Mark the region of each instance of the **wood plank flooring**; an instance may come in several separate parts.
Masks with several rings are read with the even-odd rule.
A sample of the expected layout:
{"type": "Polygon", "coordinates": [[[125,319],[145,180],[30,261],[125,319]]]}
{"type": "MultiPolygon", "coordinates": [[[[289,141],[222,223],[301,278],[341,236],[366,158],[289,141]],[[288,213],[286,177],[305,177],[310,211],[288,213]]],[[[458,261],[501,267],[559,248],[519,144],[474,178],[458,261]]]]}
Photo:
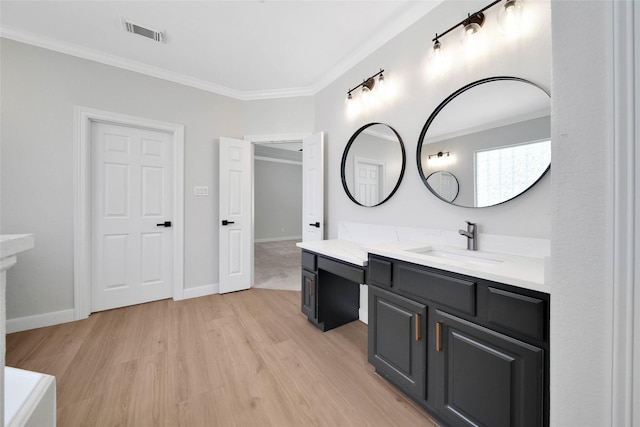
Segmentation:
{"type": "Polygon", "coordinates": [[[52,374],[57,380],[57,426],[435,426],[424,413],[375,373],[367,361],[367,326],[357,321],[325,333],[312,326],[300,312],[300,292],[252,289],[225,295],[214,295],[181,301],[167,300],[96,313],[86,320],[7,335],[6,365],[52,374]]]}

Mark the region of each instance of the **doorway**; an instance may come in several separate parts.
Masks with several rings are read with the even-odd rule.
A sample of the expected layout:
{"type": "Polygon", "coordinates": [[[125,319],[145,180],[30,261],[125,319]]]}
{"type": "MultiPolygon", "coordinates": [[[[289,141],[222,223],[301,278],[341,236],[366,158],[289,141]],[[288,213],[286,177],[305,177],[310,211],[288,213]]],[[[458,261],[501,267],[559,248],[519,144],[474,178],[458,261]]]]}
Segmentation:
{"type": "Polygon", "coordinates": [[[76,137],[74,147],[74,264],[75,320],[86,318],[92,311],[109,308],[93,304],[92,286],[99,271],[98,264],[102,268],[103,290],[121,291],[135,283],[140,295],[125,300],[124,304],[142,302],[146,298],[183,298],[184,127],[180,125],[80,107],[75,108],[76,137]],[[111,220],[121,220],[116,227],[112,221],[101,222],[93,217],[97,212],[111,220]],[[103,138],[100,150],[95,145],[98,130],[110,136],[103,138]],[[131,240],[123,227],[124,223],[135,224],[131,240]],[[138,134],[135,144],[124,134],[138,134]],[[163,157],[167,162],[153,163],[149,159],[157,161],[163,157]],[[135,258],[134,266],[123,266],[124,262],[130,263],[135,258]],[[136,251],[142,257],[132,257],[132,251],[136,251]],[[162,289],[153,297],[154,289],[162,289]],[[94,204],[97,196],[103,201],[94,204]],[[138,242],[129,247],[129,240],[138,242]],[[97,248],[108,249],[100,254],[97,248]],[[128,155],[133,163],[124,160],[128,155]],[[133,280],[127,285],[128,275],[133,280]],[[142,186],[148,190],[137,191],[142,186]]]}
{"type": "Polygon", "coordinates": [[[296,245],[302,237],[302,137],[287,137],[269,136],[267,137],[244,137],[254,142],[254,207],[255,211],[254,226],[254,287],[259,288],[286,290],[300,290],[300,250],[296,245]]]}

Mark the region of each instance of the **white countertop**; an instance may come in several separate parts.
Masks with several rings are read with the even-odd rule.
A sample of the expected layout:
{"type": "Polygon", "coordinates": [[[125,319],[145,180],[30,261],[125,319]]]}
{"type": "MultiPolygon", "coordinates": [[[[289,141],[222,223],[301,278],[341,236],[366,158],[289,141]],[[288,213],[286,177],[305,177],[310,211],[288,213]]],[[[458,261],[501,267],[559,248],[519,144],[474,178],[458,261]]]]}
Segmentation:
{"type": "Polygon", "coordinates": [[[374,254],[457,273],[511,285],[541,292],[550,293],[550,287],[545,281],[545,259],[511,254],[473,251],[439,245],[432,246],[424,242],[398,241],[393,242],[369,245],[362,248],[366,251],[374,254]],[[424,250],[432,249],[441,253],[452,254],[452,258],[442,258],[424,253],[412,252],[414,250],[424,250]],[[458,255],[462,258],[472,259],[472,262],[454,259],[458,255]]]}
{"type": "Polygon", "coordinates": [[[323,255],[361,266],[366,266],[368,261],[368,253],[379,255],[412,263],[511,285],[540,292],[551,293],[551,286],[545,282],[545,259],[541,257],[522,256],[504,253],[496,253],[481,251],[468,251],[458,248],[440,245],[431,245],[427,242],[409,241],[397,241],[381,243],[362,244],[346,240],[335,239],[322,241],[297,243],[298,247],[323,255]],[[432,249],[453,257],[444,258],[423,253],[418,253],[422,250],[432,249]]]}
{"type": "Polygon", "coordinates": [[[368,262],[368,253],[362,249],[360,243],[337,239],[330,240],[306,242],[300,242],[296,244],[300,248],[314,252],[323,255],[337,259],[356,265],[364,267],[368,262]]]}
{"type": "Polygon", "coordinates": [[[33,234],[10,234],[8,235],[0,235],[0,259],[9,257],[34,247],[34,238],[33,234]]]}

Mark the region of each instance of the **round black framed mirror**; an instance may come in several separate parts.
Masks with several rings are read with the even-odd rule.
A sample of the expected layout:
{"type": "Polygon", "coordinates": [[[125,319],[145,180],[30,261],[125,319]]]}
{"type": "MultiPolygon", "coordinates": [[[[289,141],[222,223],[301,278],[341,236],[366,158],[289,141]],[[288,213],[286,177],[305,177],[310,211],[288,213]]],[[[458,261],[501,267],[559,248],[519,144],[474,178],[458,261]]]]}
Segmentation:
{"type": "Polygon", "coordinates": [[[550,94],[535,83],[517,77],[501,76],[479,80],[458,89],[437,106],[426,122],[419,137],[417,149],[417,166],[423,183],[438,198],[454,205],[464,207],[488,207],[507,202],[524,193],[539,181],[550,168],[551,156],[550,125],[550,94]],[[443,195],[441,191],[430,184],[429,176],[437,172],[448,172],[458,179],[458,192],[451,201],[450,192],[443,195]]]}
{"type": "Polygon", "coordinates": [[[364,125],[353,134],[349,140],[343,153],[341,165],[341,177],[344,190],[350,199],[355,203],[362,206],[371,207],[380,205],[388,200],[397,190],[400,184],[404,173],[406,162],[406,156],[403,142],[397,131],[387,124],[374,122],[364,125]]]}

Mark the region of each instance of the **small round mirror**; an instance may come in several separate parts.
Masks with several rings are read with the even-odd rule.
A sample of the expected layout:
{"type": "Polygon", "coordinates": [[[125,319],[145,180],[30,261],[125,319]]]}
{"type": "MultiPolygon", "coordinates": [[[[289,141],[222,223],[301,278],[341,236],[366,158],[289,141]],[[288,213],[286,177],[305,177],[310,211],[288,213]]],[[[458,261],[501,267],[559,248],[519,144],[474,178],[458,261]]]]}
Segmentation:
{"type": "Polygon", "coordinates": [[[404,173],[406,158],[404,145],[398,133],[391,127],[382,123],[369,123],[357,130],[349,140],[342,157],[341,170],[342,183],[346,193],[352,201],[359,205],[370,207],[377,206],[388,200],[395,192],[399,186],[404,173]]]}
{"type": "Polygon", "coordinates": [[[442,200],[463,207],[484,207],[497,205],[510,200],[525,192],[541,179],[550,168],[551,154],[550,125],[550,96],[544,89],[529,81],[515,77],[492,77],[468,84],[447,97],[433,112],[424,126],[418,142],[417,153],[418,169],[423,182],[432,193],[442,200]],[[456,179],[457,191],[452,199],[451,179],[443,173],[447,172],[456,179]]]}
{"type": "Polygon", "coordinates": [[[443,171],[436,171],[429,175],[426,180],[431,189],[438,197],[447,202],[452,203],[457,198],[459,190],[459,184],[457,178],[449,172],[443,171]]]}

